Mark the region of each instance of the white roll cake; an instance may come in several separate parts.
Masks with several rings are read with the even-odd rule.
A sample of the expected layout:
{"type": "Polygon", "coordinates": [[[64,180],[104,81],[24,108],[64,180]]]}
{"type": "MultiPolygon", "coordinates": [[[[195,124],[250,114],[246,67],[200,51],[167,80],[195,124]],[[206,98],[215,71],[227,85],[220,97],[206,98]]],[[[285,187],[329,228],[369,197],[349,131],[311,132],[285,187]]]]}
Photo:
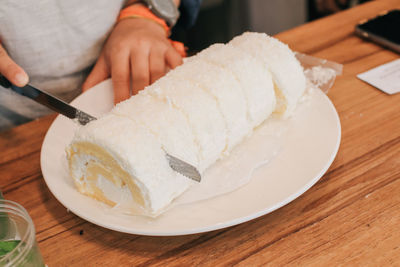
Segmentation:
{"type": "Polygon", "coordinates": [[[219,159],[229,156],[229,152],[274,112],[286,117],[293,113],[296,105],[305,90],[305,79],[302,68],[291,50],[279,41],[264,34],[246,33],[234,39],[228,44],[216,44],[202,51],[136,95],[114,107],[110,113],[80,128],[76,133],[67,150],[71,176],[80,192],[111,206],[120,204],[116,195],[128,194],[136,211],[144,215],[155,216],[161,212],[178,196],[188,189],[194,182],[171,169],[166,158],[166,152],[195,166],[202,174],[219,159]]]}

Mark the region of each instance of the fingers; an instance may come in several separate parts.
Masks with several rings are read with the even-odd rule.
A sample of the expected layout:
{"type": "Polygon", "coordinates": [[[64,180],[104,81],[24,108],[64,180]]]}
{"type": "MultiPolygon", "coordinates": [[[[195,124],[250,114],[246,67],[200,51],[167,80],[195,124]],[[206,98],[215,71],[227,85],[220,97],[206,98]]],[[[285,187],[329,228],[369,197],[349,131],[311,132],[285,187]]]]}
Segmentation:
{"type": "Polygon", "coordinates": [[[149,59],[149,63],[150,79],[151,83],[155,82],[157,80],[165,74],[165,66],[164,51],[159,49],[153,49],[150,53],[149,59]]]}
{"type": "Polygon", "coordinates": [[[115,104],[120,102],[129,98],[130,94],[130,89],[129,56],[129,51],[114,54],[111,58],[111,74],[114,91],[114,100],[115,104]]]}
{"type": "Polygon", "coordinates": [[[92,70],[86,79],[82,86],[82,92],[86,91],[101,82],[108,78],[109,78],[110,75],[109,70],[106,63],[105,58],[103,54],[101,54],[92,70]]]}
{"type": "Polygon", "coordinates": [[[4,48],[0,45],[0,73],[6,77],[10,82],[20,87],[24,86],[28,83],[29,79],[29,78],[25,71],[12,60],[7,53],[4,48]]]}
{"type": "Polygon", "coordinates": [[[168,50],[167,51],[165,55],[165,59],[166,63],[170,69],[173,69],[178,66],[182,64],[183,62],[181,55],[173,48],[172,48],[168,50]]]}
{"type": "Polygon", "coordinates": [[[131,61],[132,90],[132,94],[136,94],[150,84],[154,82],[164,75],[167,67],[172,69],[179,65],[183,64],[182,58],[178,52],[172,47],[166,51],[166,53],[164,49],[152,49],[149,54],[144,51],[136,52],[132,52],[131,61]]]}
{"type": "Polygon", "coordinates": [[[139,51],[137,50],[132,52],[130,65],[131,64],[132,87],[132,94],[136,94],[145,87],[149,85],[150,81],[149,62],[150,51],[149,50],[145,50],[139,51]]]}

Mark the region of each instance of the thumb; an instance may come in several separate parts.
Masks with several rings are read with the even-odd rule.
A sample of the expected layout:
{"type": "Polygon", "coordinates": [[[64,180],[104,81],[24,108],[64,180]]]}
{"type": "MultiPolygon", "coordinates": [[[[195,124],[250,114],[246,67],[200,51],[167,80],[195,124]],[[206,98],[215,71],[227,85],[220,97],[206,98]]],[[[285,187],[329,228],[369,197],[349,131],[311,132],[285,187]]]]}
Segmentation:
{"type": "Polygon", "coordinates": [[[3,48],[0,43],[0,73],[6,77],[9,81],[15,85],[20,87],[24,86],[28,83],[29,79],[29,78],[26,72],[11,59],[4,48],[3,48]]]}
{"type": "Polygon", "coordinates": [[[101,54],[92,70],[86,79],[82,86],[82,91],[84,92],[101,82],[110,77],[110,76],[107,65],[104,58],[103,54],[101,54]]]}

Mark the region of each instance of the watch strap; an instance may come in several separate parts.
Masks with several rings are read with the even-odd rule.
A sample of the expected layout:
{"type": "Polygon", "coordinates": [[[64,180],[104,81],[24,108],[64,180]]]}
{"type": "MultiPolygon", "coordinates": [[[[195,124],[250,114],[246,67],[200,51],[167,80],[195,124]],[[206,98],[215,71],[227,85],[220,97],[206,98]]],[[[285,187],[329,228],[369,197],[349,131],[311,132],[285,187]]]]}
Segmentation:
{"type": "Polygon", "coordinates": [[[176,23],[180,15],[180,13],[173,0],[141,0],[141,2],[145,3],[150,10],[157,16],[165,21],[170,28],[172,28],[176,23]]]}

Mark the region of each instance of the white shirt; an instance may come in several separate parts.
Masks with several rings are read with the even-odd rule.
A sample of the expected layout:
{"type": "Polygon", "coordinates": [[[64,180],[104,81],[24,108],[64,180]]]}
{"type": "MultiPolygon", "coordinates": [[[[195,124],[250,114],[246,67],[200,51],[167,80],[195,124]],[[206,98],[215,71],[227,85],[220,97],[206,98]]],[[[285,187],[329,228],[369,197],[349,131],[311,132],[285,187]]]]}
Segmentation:
{"type": "MultiPolygon", "coordinates": [[[[71,100],[80,93],[80,87],[89,71],[99,55],[103,44],[115,23],[120,10],[124,4],[124,0],[2,0],[0,7],[0,39],[11,58],[27,72],[30,78],[30,84],[47,91],[67,101],[71,100]]],[[[9,90],[0,87],[0,130],[44,115],[50,111],[36,103],[9,90]]]]}

